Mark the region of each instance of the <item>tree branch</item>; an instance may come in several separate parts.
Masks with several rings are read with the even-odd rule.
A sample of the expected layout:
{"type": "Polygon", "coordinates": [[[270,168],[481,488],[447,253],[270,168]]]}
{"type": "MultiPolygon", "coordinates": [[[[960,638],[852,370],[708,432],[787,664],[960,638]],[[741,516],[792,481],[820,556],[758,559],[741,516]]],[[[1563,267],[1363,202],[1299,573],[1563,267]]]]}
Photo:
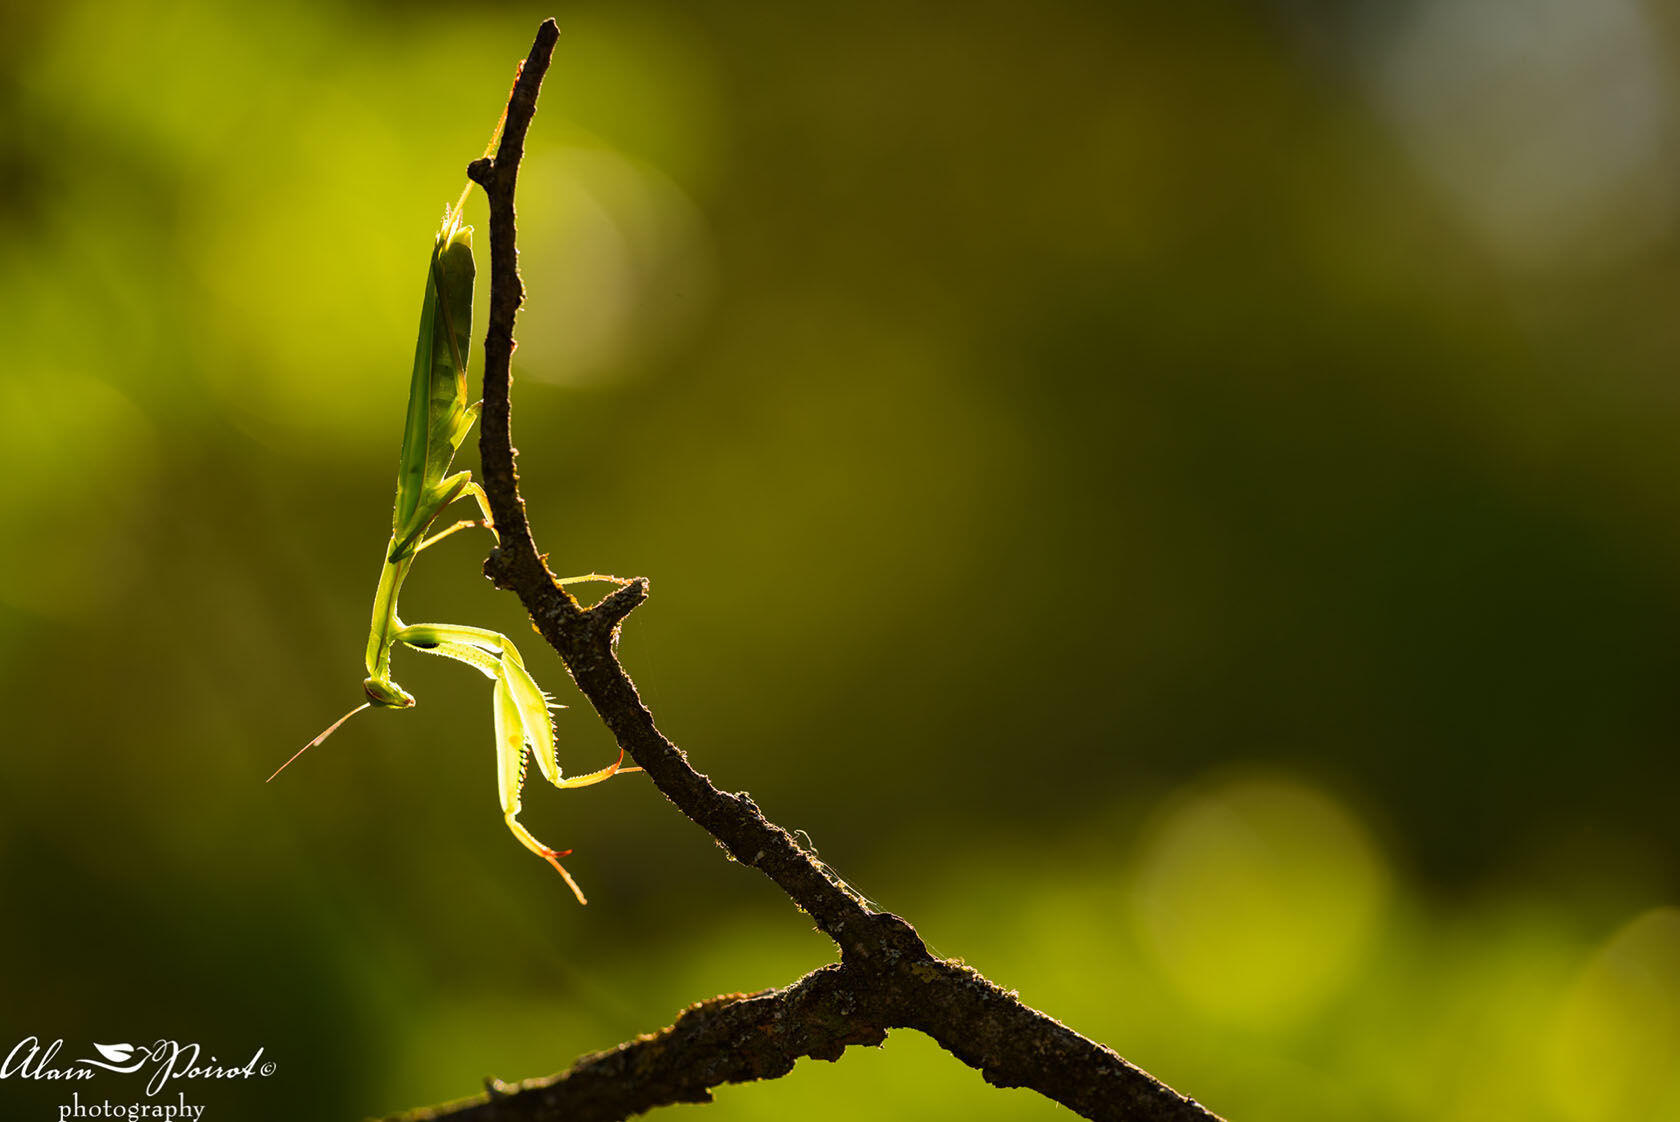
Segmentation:
{"type": "Polygon", "coordinates": [[[484,570],[498,588],[514,591],[617,741],[679,810],[721,843],[736,860],[765,874],[839,946],[841,962],[813,972],[786,989],[721,997],[690,1007],[667,1029],[581,1059],[564,1074],[515,1086],[493,1085],[488,1096],[405,1116],[410,1119],[615,1121],[669,1103],[708,1101],[715,1085],[783,1076],[801,1056],[835,1060],[849,1044],[881,1044],[889,1028],[917,1028],[998,1087],[1031,1087],[1089,1118],[1119,1122],[1208,1122],[1217,1118],[1112,1052],[1031,1008],[968,967],[931,956],[913,927],[895,915],[879,912],[767,818],[746,794],[720,792],[660,730],[615,655],[619,625],[648,595],[648,581],[638,578],[586,610],[559,585],[532,540],[518,486],[510,423],[509,389],[514,320],[524,295],[517,269],[514,193],[523,146],[559,30],[545,21],[515,83],[498,152],[469,166],[468,175],[485,189],[490,201],[491,290],[480,442],[484,484],[500,539],[484,570]]]}

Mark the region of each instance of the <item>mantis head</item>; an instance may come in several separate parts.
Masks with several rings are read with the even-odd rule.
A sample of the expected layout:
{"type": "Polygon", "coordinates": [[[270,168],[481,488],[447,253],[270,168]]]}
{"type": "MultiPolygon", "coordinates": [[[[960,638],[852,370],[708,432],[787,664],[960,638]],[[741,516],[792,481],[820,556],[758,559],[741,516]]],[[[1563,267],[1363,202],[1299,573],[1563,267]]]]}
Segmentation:
{"type": "Polygon", "coordinates": [[[394,682],[387,679],[382,681],[371,677],[364,680],[364,690],[370,705],[387,708],[409,708],[415,706],[416,702],[414,698],[394,682]]]}

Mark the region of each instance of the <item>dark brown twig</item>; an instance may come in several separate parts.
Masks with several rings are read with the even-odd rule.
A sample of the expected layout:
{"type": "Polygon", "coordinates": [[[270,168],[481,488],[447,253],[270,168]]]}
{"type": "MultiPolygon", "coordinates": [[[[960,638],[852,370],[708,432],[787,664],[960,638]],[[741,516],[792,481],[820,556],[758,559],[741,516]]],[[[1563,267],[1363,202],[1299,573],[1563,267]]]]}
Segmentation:
{"type": "Polygon", "coordinates": [[[514,193],[523,144],[559,31],[551,20],[543,24],[511,95],[500,149],[467,169],[490,200],[491,291],[480,446],[484,484],[501,541],[484,566],[497,587],[515,592],[617,741],[672,803],[725,847],[737,861],[761,870],[835,941],[842,959],[779,991],[721,997],[692,1007],[664,1030],[582,1059],[561,1075],[512,1087],[498,1085],[482,1098],[410,1115],[410,1119],[615,1121],[668,1103],[708,1101],[715,1085],[782,1076],[803,1056],[834,1060],[851,1044],[880,1044],[890,1028],[918,1028],[998,1087],[1030,1087],[1089,1118],[1133,1122],[1208,1122],[1217,1118],[1103,1047],[1031,1008],[966,966],[932,956],[908,922],[877,910],[800,848],[787,832],[765,818],[747,795],[721,792],[661,733],[615,655],[619,624],[648,596],[648,583],[638,578],[586,610],[558,585],[532,541],[518,488],[510,430],[509,388],[514,319],[524,298],[516,259],[514,193]]]}

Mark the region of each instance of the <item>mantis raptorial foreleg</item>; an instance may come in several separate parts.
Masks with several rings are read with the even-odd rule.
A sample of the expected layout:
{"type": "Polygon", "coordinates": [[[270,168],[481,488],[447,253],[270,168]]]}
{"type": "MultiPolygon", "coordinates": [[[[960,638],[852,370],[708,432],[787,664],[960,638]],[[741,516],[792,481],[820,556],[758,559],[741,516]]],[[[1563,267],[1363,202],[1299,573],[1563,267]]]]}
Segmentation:
{"type": "Polygon", "coordinates": [[[554,735],[550,713],[553,703],[530,676],[516,647],[505,635],[479,628],[434,624],[399,625],[393,634],[395,640],[411,648],[466,663],[492,679],[499,796],[508,828],[525,847],[545,859],[563,876],[581,903],[586,901],[579,887],[558,860],[572,851],[558,851],[539,842],[518,821],[528,750],[544,779],[560,789],[588,786],[606,780],[623,769],[623,751],[612,765],[585,775],[563,779],[554,748],[554,735]]]}
{"type": "MultiPolygon", "coordinates": [[[[464,662],[493,679],[493,709],[499,792],[506,825],[523,846],[547,860],[564,878],[581,904],[586,898],[558,859],[570,853],[543,845],[518,822],[527,750],[534,756],[543,777],[559,789],[586,786],[638,768],[623,768],[623,751],[611,766],[580,776],[563,779],[556,753],[550,700],[531,677],[514,645],[503,635],[479,628],[438,624],[404,625],[396,612],[401,590],[415,559],[423,551],[463,529],[481,527],[496,535],[487,495],[466,470],[447,476],[453,457],[478,416],[480,405],[467,403],[466,370],[474,277],[470,228],[460,222],[465,193],[436,235],[428,271],[400,460],[391,539],[385,551],[366,651],[365,702],[329,727],[291,758],[321,743],[353,715],[369,707],[410,708],[416,700],[391,678],[390,655],[397,644],[464,662]],[[467,496],[475,500],[482,518],[459,520],[435,534],[430,531],[447,506],[467,496]]],[[[594,573],[559,582],[609,581],[624,584],[619,578],[594,573]]]]}

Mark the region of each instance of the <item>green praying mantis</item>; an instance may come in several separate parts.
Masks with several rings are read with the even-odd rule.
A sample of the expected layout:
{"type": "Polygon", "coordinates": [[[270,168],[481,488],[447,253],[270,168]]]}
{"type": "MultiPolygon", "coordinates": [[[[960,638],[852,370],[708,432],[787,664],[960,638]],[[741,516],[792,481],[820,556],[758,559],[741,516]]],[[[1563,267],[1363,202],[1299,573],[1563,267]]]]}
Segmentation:
{"type": "MultiPolygon", "coordinates": [[[[518,841],[558,870],[581,905],[588,901],[560,860],[572,853],[543,845],[518,821],[528,750],[534,757],[542,777],[559,789],[585,787],[640,768],[623,767],[623,750],[612,765],[584,775],[564,778],[557,758],[550,697],[536,684],[514,644],[506,636],[482,628],[431,623],[405,624],[398,614],[398,599],[418,554],[462,529],[483,527],[496,536],[488,498],[467,470],[449,474],[453,457],[478,417],[482,403],[468,404],[465,356],[470,340],[475,269],[471,245],[472,228],[461,223],[470,183],[437,232],[428,268],[399,465],[392,534],[384,555],[365,655],[365,701],[340,718],[281,765],[270,781],[311,747],[321,744],[351,717],[371,707],[405,709],[417,701],[391,678],[391,654],[398,645],[449,658],[474,667],[493,681],[493,713],[499,792],[505,823],[518,841]],[[448,506],[470,496],[483,517],[459,520],[435,534],[431,528],[448,506]]],[[[597,573],[561,580],[560,584],[622,580],[597,573]]]]}

